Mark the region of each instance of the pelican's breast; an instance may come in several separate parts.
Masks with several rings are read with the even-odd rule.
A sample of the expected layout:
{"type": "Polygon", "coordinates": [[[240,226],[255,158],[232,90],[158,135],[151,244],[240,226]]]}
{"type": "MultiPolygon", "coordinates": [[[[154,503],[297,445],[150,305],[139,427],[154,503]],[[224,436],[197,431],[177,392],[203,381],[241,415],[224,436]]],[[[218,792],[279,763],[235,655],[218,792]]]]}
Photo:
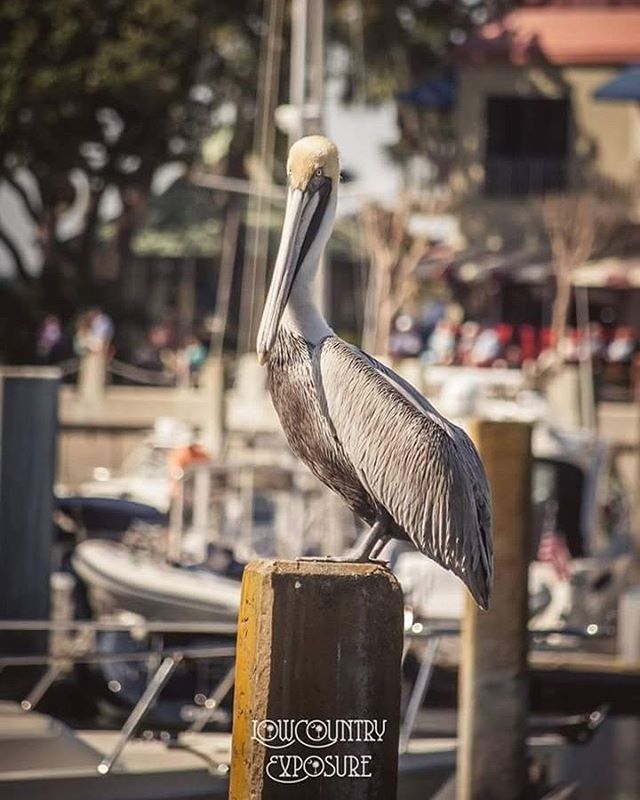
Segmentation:
{"type": "Polygon", "coordinates": [[[268,371],[268,388],[287,440],[294,454],[304,462],[319,480],[343,497],[352,510],[367,521],[373,523],[376,517],[375,504],[362,485],[322,412],[313,378],[312,363],[313,346],[300,337],[281,327],[276,343],[269,356],[268,371]]]}

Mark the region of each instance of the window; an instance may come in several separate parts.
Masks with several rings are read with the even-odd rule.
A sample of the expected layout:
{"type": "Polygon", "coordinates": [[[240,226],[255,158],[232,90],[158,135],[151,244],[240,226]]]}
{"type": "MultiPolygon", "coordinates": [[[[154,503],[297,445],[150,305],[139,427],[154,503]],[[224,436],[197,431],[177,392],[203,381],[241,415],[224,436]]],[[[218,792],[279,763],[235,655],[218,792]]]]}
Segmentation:
{"type": "Polygon", "coordinates": [[[567,183],[567,157],[568,153],[569,101],[564,99],[506,97],[490,97],[487,102],[486,191],[490,195],[527,195],[565,188],[567,183]]]}

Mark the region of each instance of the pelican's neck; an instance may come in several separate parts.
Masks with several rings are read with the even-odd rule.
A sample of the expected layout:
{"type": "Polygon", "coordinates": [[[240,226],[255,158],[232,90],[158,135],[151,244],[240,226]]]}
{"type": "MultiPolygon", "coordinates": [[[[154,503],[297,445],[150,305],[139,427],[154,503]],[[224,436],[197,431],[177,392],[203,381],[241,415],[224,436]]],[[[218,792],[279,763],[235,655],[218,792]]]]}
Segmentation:
{"type": "Polygon", "coordinates": [[[312,345],[316,345],[327,336],[334,333],[318,308],[313,295],[313,281],[299,276],[294,285],[283,316],[283,325],[294,333],[302,337],[312,345]]]}
{"type": "Polygon", "coordinates": [[[283,317],[283,324],[294,333],[301,336],[312,345],[316,345],[327,336],[334,333],[318,308],[314,295],[315,280],[324,249],[331,235],[335,219],[337,200],[337,186],[332,192],[320,229],[294,281],[289,299],[283,317]]]}

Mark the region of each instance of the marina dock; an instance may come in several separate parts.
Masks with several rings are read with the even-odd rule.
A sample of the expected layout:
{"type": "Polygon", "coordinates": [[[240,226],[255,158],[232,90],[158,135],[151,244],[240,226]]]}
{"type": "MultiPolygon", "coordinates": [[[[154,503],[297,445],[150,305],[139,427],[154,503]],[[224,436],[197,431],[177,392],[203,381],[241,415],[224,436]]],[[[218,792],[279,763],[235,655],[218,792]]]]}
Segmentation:
{"type": "Polygon", "coordinates": [[[640,800],[640,0],[242,0],[132,0],[97,3],[0,3],[0,800],[640,800]]]}

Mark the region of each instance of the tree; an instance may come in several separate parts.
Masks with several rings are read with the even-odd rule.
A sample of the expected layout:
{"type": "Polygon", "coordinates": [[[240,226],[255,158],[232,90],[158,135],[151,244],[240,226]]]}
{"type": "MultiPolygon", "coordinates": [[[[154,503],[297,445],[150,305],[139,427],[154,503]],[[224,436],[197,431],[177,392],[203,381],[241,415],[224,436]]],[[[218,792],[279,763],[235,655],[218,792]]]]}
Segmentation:
{"type": "Polygon", "coordinates": [[[427,79],[435,68],[440,68],[448,62],[452,45],[460,44],[466,39],[472,26],[480,24],[516,4],[511,0],[406,0],[401,3],[396,0],[337,0],[333,6],[332,40],[342,42],[350,55],[350,96],[371,101],[387,99],[399,90],[409,88],[427,79]]]}
{"type": "Polygon", "coordinates": [[[553,270],[556,284],[552,312],[552,322],[551,326],[553,345],[556,352],[565,338],[567,319],[571,298],[573,271],[577,268],[584,266],[595,250],[598,238],[604,226],[603,213],[595,197],[587,193],[553,195],[544,199],[542,207],[543,218],[551,249],[553,270]]]}
{"type": "Polygon", "coordinates": [[[0,175],[17,193],[35,224],[43,258],[42,276],[30,276],[10,231],[0,223],[0,245],[12,257],[20,296],[33,304],[65,312],[90,299],[92,291],[92,268],[100,225],[99,211],[108,190],[116,192],[121,207],[114,244],[120,259],[126,259],[132,233],[145,208],[155,170],[168,161],[194,162],[203,138],[214,126],[213,112],[227,103],[235,104],[239,121],[227,157],[229,170],[237,172],[250,142],[252,105],[255,92],[255,48],[261,34],[260,0],[184,0],[179,4],[166,0],[6,0],[0,6],[0,175]],[[68,240],[60,236],[60,221],[76,198],[79,183],[87,191],[80,234],[68,240]],[[31,192],[20,176],[24,167],[35,180],[36,190],[31,192]]]}
{"type": "Polygon", "coordinates": [[[411,234],[409,230],[409,220],[411,213],[417,210],[406,197],[400,197],[394,208],[389,210],[370,204],[364,207],[361,213],[365,247],[369,258],[370,268],[366,297],[363,342],[363,348],[379,355],[389,356],[389,339],[394,318],[418,292],[420,283],[415,271],[429,249],[429,244],[425,239],[411,234]]]}
{"type": "MultiPolygon", "coordinates": [[[[20,326],[50,310],[70,316],[80,304],[93,301],[96,291],[93,268],[99,246],[102,208],[115,195],[121,208],[110,245],[113,258],[121,268],[126,267],[131,237],[146,209],[152,177],[159,166],[171,160],[190,165],[199,158],[202,139],[219,127],[231,127],[231,139],[222,168],[230,175],[243,175],[245,158],[253,147],[256,95],[261,89],[257,75],[260,46],[267,32],[266,0],[94,0],[4,0],[0,5],[0,179],[10,185],[34,222],[43,258],[42,274],[31,275],[10,229],[0,221],[0,247],[14,265],[12,313],[21,314],[20,326]],[[71,207],[81,206],[82,222],[73,238],[61,235],[61,223],[71,207]],[[25,169],[36,183],[34,189],[24,181],[25,169]]],[[[394,0],[334,0],[328,4],[330,42],[341,42],[361,56],[363,96],[369,100],[393,97],[395,90],[413,85],[445,58],[449,45],[470,26],[503,5],[499,0],[408,0],[400,5],[394,0]]],[[[276,172],[285,159],[278,158],[276,172]]]]}

